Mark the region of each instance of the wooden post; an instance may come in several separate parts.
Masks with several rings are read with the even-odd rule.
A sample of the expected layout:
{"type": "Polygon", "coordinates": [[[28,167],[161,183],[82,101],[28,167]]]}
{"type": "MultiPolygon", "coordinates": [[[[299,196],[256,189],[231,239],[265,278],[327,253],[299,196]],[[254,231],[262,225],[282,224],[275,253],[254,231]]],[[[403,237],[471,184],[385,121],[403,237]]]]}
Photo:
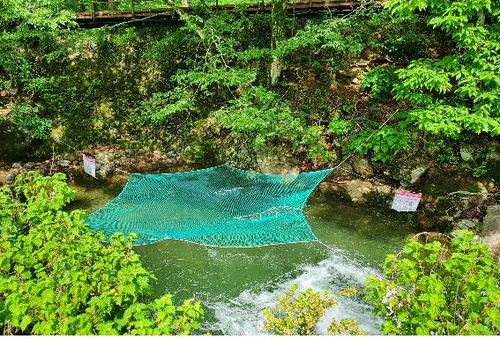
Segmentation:
{"type": "Polygon", "coordinates": [[[93,1],[92,0],[90,8],[91,14],[92,19],[95,20],[95,2],[93,1]]]}

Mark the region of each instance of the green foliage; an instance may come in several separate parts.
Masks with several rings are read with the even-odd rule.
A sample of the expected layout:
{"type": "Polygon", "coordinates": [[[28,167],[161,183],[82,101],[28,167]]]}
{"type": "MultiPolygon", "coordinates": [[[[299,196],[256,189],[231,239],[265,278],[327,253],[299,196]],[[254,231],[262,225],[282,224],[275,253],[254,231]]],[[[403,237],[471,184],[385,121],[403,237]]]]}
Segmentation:
{"type": "MultiPolygon", "coordinates": [[[[179,31],[169,34],[147,52],[147,56],[159,62],[174,59],[178,71],[170,78],[168,90],[155,93],[151,98],[144,100],[138,109],[141,113],[140,121],[146,125],[163,126],[178,126],[184,130],[187,146],[183,148],[183,154],[196,154],[196,158],[204,158],[197,150],[210,149],[199,145],[208,141],[220,144],[215,148],[224,149],[227,157],[234,151],[235,142],[238,150],[243,144],[250,153],[258,151],[267,143],[279,143],[290,145],[293,151],[299,152],[312,161],[325,162],[336,159],[337,154],[332,147],[338,145],[330,140],[338,135],[324,124],[331,120],[332,107],[327,90],[318,90],[314,96],[307,95],[311,92],[300,92],[298,97],[281,83],[275,86],[269,86],[267,73],[272,63],[277,67],[285,66],[306,68],[310,66],[322,71],[326,68],[332,73],[363,50],[362,37],[356,33],[357,28],[363,26],[354,20],[331,18],[307,22],[304,27],[295,31],[296,21],[289,19],[279,23],[286,30],[280,32],[279,44],[270,49],[272,18],[259,15],[248,17],[225,13],[195,16],[182,13],[181,17],[185,24],[179,31]],[[177,48],[181,40],[190,52],[177,48]],[[255,30],[260,35],[252,34],[255,30]]],[[[307,85],[300,79],[291,79],[307,90],[307,85]]],[[[329,77],[320,75],[326,87],[331,81],[329,77]]]]}
{"type": "Polygon", "coordinates": [[[349,140],[349,149],[353,150],[357,150],[360,154],[365,155],[370,151],[372,154],[371,161],[376,161],[387,162],[397,152],[409,148],[411,141],[410,135],[406,127],[409,124],[403,120],[394,126],[384,126],[375,130],[369,130],[359,133],[354,137],[349,140]]]}
{"type": "Polygon", "coordinates": [[[39,86],[41,80],[32,60],[34,55],[30,52],[36,48],[45,48],[54,43],[53,38],[55,33],[76,25],[72,20],[74,14],[63,9],[66,0],[10,0],[1,2],[0,21],[0,77],[6,90],[7,84],[21,89],[31,81],[38,82],[33,87],[39,86]]]}
{"type": "Polygon", "coordinates": [[[23,131],[28,134],[31,138],[36,139],[46,139],[50,136],[50,132],[52,127],[52,122],[48,119],[39,117],[37,113],[38,113],[38,109],[27,104],[19,104],[14,107],[11,112],[13,118],[13,122],[23,131]]]}
{"type": "MultiPolygon", "coordinates": [[[[464,131],[494,134],[497,127],[495,28],[497,24],[495,9],[478,11],[482,4],[466,4],[461,14],[453,5],[443,17],[444,7],[431,0],[398,4],[392,0],[388,9],[380,11],[382,5],[365,6],[345,17],[324,17],[320,19],[278,18],[263,13],[249,16],[232,13],[213,13],[197,8],[196,15],[180,12],[183,24],[176,27],[126,27],[122,25],[84,30],[65,30],[73,25],[69,13],[61,10],[82,10],[79,6],[67,0],[28,2],[24,9],[20,0],[5,2],[6,11],[1,13],[3,33],[0,37],[0,87],[21,104],[15,122],[31,139],[47,139],[52,125],[65,127],[58,148],[117,143],[127,147],[159,147],[171,149],[177,153],[201,160],[213,155],[227,158],[241,153],[242,144],[252,157],[267,143],[280,143],[298,156],[321,165],[337,158],[339,149],[351,139],[348,148],[352,150],[378,127],[382,115],[363,102],[355,108],[353,93],[341,92],[344,86],[335,86],[337,71],[360,58],[380,66],[366,75],[361,84],[376,100],[387,100],[394,97],[411,109],[406,116],[376,133],[360,151],[365,154],[372,153],[373,160],[387,161],[395,151],[403,151],[410,145],[415,127],[455,139],[464,131]],[[370,117],[367,125],[348,126],[344,134],[342,126],[330,126],[337,113],[339,121],[347,122],[354,109],[363,116],[370,117]],[[282,75],[276,85],[269,86],[269,68],[274,59],[279,59],[282,75]],[[458,22],[455,26],[443,18],[467,16],[467,25],[458,22]],[[339,109],[345,102],[352,108],[348,113],[339,109]],[[279,35],[279,43],[272,43],[272,34],[279,35]],[[274,24],[282,25],[278,33],[274,24]],[[407,68],[395,69],[409,63],[407,68]],[[405,12],[410,15],[392,15],[405,12]]],[[[101,7],[129,8],[130,0],[118,4],[102,3],[101,7]]],[[[91,0],[83,3],[88,10],[91,0]]],[[[152,5],[166,5],[159,0],[152,5]]],[[[274,1],[277,9],[282,2],[274,1]]],[[[146,6],[149,2],[133,5],[146,6]]]]}
{"type": "Polygon", "coordinates": [[[383,3],[367,7],[363,14],[363,27],[365,38],[365,45],[369,48],[372,55],[378,62],[383,62],[382,67],[386,67],[385,64],[405,64],[410,60],[426,57],[429,49],[434,49],[438,45],[444,43],[442,37],[425,24],[425,20],[417,16],[395,16],[389,11],[383,9],[383,3]]]}
{"type": "Polygon", "coordinates": [[[302,131],[302,126],[300,120],[294,117],[293,113],[287,105],[281,101],[277,94],[264,88],[260,87],[252,87],[242,93],[238,99],[229,101],[229,105],[215,112],[213,115],[218,123],[231,131],[232,136],[250,138],[253,142],[256,149],[262,148],[266,142],[274,140],[280,137],[284,139],[291,139],[298,138],[302,131]]]}
{"type": "MultiPolygon", "coordinates": [[[[310,288],[297,295],[298,285],[294,284],[289,290],[286,295],[277,297],[279,304],[273,308],[267,308],[263,313],[266,323],[263,329],[268,332],[274,335],[310,335],[314,334],[318,321],[324,316],[327,309],[335,306],[336,302],[334,298],[330,297],[328,291],[323,291],[323,293],[315,292],[310,288]]],[[[343,319],[339,322],[333,319],[328,329],[329,333],[336,334],[365,334],[358,329],[356,321],[348,319],[343,319]]]]}
{"type": "MultiPolygon", "coordinates": [[[[206,18],[181,13],[185,24],[176,34],[164,38],[159,45],[148,52],[148,56],[158,60],[168,57],[183,60],[180,66],[170,79],[170,88],[166,91],[154,93],[151,99],[143,101],[141,107],[141,120],[147,124],[177,125],[186,131],[186,136],[190,136],[189,145],[183,150],[191,152],[201,142],[197,138],[206,139],[206,134],[197,136],[201,126],[212,126],[214,118],[232,137],[248,133],[250,137],[249,144],[262,145],[263,141],[274,133],[268,121],[247,121],[254,113],[264,120],[270,120],[263,112],[259,112],[269,101],[268,93],[260,87],[253,88],[259,72],[257,67],[252,66],[257,58],[263,57],[258,53],[254,55],[246,52],[255,50],[250,41],[245,41],[238,35],[244,35],[240,28],[254,25],[247,16],[238,17],[227,13],[216,14],[206,18]],[[177,49],[180,38],[193,48],[187,55],[174,55],[172,48],[177,49]],[[255,105],[247,101],[257,98],[255,105]],[[224,118],[223,112],[229,113],[224,118]],[[238,117],[238,121],[230,120],[238,117]]],[[[280,103],[272,103],[270,109],[273,110],[273,106],[280,106],[280,103]]],[[[273,100],[277,96],[271,93],[273,100]]]]}
{"type": "Polygon", "coordinates": [[[74,27],[75,23],[71,20],[76,16],[74,12],[67,9],[67,0],[10,0],[6,1],[2,1],[0,15],[0,26],[13,27],[12,23],[22,29],[52,30],[68,27],[74,27]]]}
{"type": "Polygon", "coordinates": [[[4,106],[3,100],[8,99],[12,103],[16,104],[10,115],[5,118],[26,134],[27,141],[46,139],[50,136],[51,121],[37,101],[39,97],[47,88],[48,79],[43,76],[44,70],[36,65],[44,59],[39,57],[45,51],[50,50],[55,43],[56,32],[61,32],[69,28],[75,27],[73,12],[66,10],[67,0],[9,0],[0,2],[0,91],[10,94],[6,99],[4,93],[0,98],[0,106],[4,106]]]}
{"type": "MultiPolygon", "coordinates": [[[[60,137],[56,140],[56,151],[99,144],[117,144],[132,148],[160,147],[174,150],[178,154],[198,159],[208,158],[212,151],[225,158],[237,155],[243,144],[251,157],[267,143],[281,143],[303,157],[322,163],[337,158],[337,153],[332,148],[339,146],[340,138],[326,126],[335,111],[332,107],[333,100],[328,89],[334,72],[362,51],[365,32],[357,33],[364,26],[355,19],[334,17],[316,20],[288,18],[282,22],[282,41],[271,51],[273,20],[269,14],[243,15],[232,13],[211,13],[197,9],[196,15],[179,12],[184,24],[166,28],[153,25],[139,28],[119,26],[80,30],[64,30],[72,24],[69,17],[66,25],[46,25],[55,29],[34,29],[36,25],[27,23],[36,13],[29,12],[45,6],[54,11],[60,9],[83,10],[70,1],[47,1],[29,3],[22,20],[14,9],[8,11],[13,18],[6,35],[2,34],[0,48],[0,85],[24,105],[34,108],[16,120],[18,126],[31,137],[47,138],[51,128],[61,126],[60,137]],[[288,78],[273,87],[268,85],[268,70],[273,58],[281,58],[288,78]],[[321,81],[321,89],[309,90],[309,84],[293,74],[296,67],[313,69],[311,76],[321,81]]],[[[117,4],[105,3],[99,5],[106,9],[110,6],[129,6],[129,1],[117,4]]],[[[90,0],[82,5],[89,10],[90,0]]],[[[17,0],[8,3],[19,5],[17,0]]]]}
{"type": "Polygon", "coordinates": [[[457,231],[451,241],[432,241],[423,243],[414,238],[410,239],[398,255],[391,255],[386,258],[384,265],[384,277],[369,276],[366,283],[367,299],[373,301],[374,310],[384,318],[382,329],[385,334],[418,335],[500,335],[500,266],[498,261],[490,255],[485,245],[478,241],[470,231],[457,231]]]}
{"type": "Polygon", "coordinates": [[[326,132],[324,126],[309,126],[304,132],[302,136],[299,144],[305,146],[307,150],[307,158],[312,161],[317,161],[326,162],[330,160],[334,160],[338,157],[335,151],[331,149],[331,145],[326,144],[325,140],[325,136],[326,132]]]}
{"type": "Polygon", "coordinates": [[[114,235],[107,244],[102,242],[103,238],[92,233],[85,223],[86,216],[80,209],[69,213],[62,210],[74,197],[74,193],[64,181],[65,175],[59,174],[46,178],[36,172],[30,172],[26,175],[19,175],[12,186],[0,187],[0,326],[4,334],[72,335],[167,334],[188,334],[199,327],[198,321],[203,314],[200,302],[187,299],[182,306],[175,306],[169,295],[146,303],[151,291],[150,282],[154,277],[142,267],[138,256],[132,249],[132,236],[114,235]]]}
{"type": "Polygon", "coordinates": [[[479,178],[487,174],[488,172],[488,165],[487,161],[483,161],[479,166],[473,168],[472,173],[473,177],[478,178],[479,178]]]}
{"type": "Polygon", "coordinates": [[[369,89],[369,95],[375,99],[382,100],[386,100],[390,98],[393,86],[396,79],[396,75],[393,68],[390,66],[385,67],[378,67],[374,69],[365,76],[362,80],[360,85],[360,89],[369,89]]]}
{"type": "Polygon", "coordinates": [[[437,161],[446,164],[457,164],[460,158],[456,154],[453,143],[451,143],[449,139],[440,138],[433,142],[436,145],[437,161]]]}
{"type": "Polygon", "coordinates": [[[146,100],[142,101],[138,109],[141,115],[141,120],[146,123],[157,125],[165,124],[167,122],[171,121],[170,116],[177,114],[189,114],[189,112],[195,108],[194,105],[193,98],[188,91],[183,91],[178,88],[168,93],[153,93],[152,97],[146,100]]]}
{"type": "Polygon", "coordinates": [[[288,39],[286,43],[281,48],[282,53],[287,54],[302,48],[315,48],[314,53],[318,54],[321,50],[325,51],[329,50],[341,54],[357,53],[363,51],[363,45],[361,39],[351,31],[354,25],[354,21],[342,19],[334,17],[319,21],[309,21],[303,29],[298,31],[296,35],[288,39]]]}
{"type": "Polygon", "coordinates": [[[333,134],[337,136],[344,136],[351,132],[352,128],[352,123],[339,117],[333,117],[335,118],[331,119],[328,125],[328,132],[333,134]]]}
{"type": "Polygon", "coordinates": [[[387,10],[396,16],[410,16],[423,15],[430,27],[443,33],[445,37],[454,44],[454,48],[449,48],[443,57],[423,58],[411,61],[407,67],[396,71],[398,82],[394,84],[393,93],[396,99],[408,101],[414,108],[409,112],[408,119],[414,122],[421,129],[432,133],[445,135],[455,138],[463,132],[485,133],[493,136],[500,135],[500,105],[498,99],[500,84],[500,60],[498,56],[500,49],[498,39],[500,4],[494,1],[475,1],[463,0],[448,2],[433,0],[408,1],[404,0],[391,0],[386,3],[387,10]]]}

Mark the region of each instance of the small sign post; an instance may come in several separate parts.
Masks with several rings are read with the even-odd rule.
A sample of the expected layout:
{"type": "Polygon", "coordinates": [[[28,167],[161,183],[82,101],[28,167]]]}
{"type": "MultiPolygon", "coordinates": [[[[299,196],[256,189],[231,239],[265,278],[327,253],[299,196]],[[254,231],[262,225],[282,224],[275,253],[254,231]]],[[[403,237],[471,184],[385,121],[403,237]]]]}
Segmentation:
{"type": "Polygon", "coordinates": [[[399,212],[413,212],[417,209],[420,199],[422,195],[421,193],[413,193],[408,191],[402,190],[396,190],[395,195],[391,208],[399,212]]]}
{"type": "Polygon", "coordinates": [[[89,174],[90,175],[95,178],[96,176],[96,164],[95,159],[91,157],[84,154],[83,155],[84,169],[85,173],[89,174]]]}

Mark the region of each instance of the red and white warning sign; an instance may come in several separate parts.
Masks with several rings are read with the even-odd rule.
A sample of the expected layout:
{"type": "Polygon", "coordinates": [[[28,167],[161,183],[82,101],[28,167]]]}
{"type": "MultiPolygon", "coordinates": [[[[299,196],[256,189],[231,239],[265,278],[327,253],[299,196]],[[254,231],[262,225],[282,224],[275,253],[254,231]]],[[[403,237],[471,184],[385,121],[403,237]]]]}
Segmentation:
{"type": "Polygon", "coordinates": [[[415,193],[403,190],[397,190],[392,204],[392,209],[401,212],[409,212],[416,211],[417,208],[422,195],[421,193],[415,193]]]}
{"type": "Polygon", "coordinates": [[[86,173],[94,177],[96,176],[96,164],[95,159],[91,157],[84,154],[83,157],[84,169],[85,173],[86,173]]]}

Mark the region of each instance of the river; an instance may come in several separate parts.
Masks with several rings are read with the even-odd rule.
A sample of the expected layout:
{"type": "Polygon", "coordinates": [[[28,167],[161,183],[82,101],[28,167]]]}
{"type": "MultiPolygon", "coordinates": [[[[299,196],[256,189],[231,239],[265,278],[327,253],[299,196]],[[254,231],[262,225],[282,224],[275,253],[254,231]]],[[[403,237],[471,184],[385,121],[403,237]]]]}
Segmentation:
{"type": "MultiPolygon", "coordinates": [[[[299,291],[310,287],[318,291],[325,289],[336,295],[342,288],[349,286],[362,287],[368,274],[379,274],[381,265],[386,255],[400,250],[406,237],[413,232],[411,215],[402,215],[385,208],[356,207],[337,198],[313,194],[308,201],[305,211],[309,225],[320,242],[286,244],[253,248],[219,248],[202,246],[188,242],[168,240],[145,246],[135,247],[145,267],[153,272],[158,279],[153,289],[156,296],[168,293],[173,294],[176,304],[187,298],[197,297],[206,308],[206,319],[203,330],[213,334],[234,335],[264,335],[261,329],[264,324],[262,310],[276,304],[276,297],[284,294],[294,284],[299,284],[299,291]]],[[[339,297],[337,306],[328,312],[325,319],[331,319],[333,315],[339,320],[344,317],[356,319],[360,327],[368,334],[380,334],[381,319],[372,315],[370,306],[363,301],[362,297],[350,298],[339,297]]],[[[87,184],[74,187],[78,193],[75,207],[84,208],[91,212],[118,194],[122,185],[103,186],[96,183],[92,185],[87,184]]],[[[328,321],[320,324],[318,334],[327,334],[328,321]]]]}

